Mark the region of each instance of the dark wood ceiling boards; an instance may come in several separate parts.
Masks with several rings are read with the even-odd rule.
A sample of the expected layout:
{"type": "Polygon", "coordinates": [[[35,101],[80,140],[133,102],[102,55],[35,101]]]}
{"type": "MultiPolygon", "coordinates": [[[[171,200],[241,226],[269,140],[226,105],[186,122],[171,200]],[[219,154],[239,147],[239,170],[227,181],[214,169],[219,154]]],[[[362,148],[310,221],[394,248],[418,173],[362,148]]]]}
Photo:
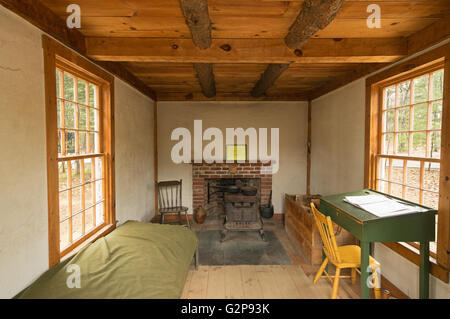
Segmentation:
{"type": "MultiPolygon", "coordinates": [[[[345,1],[334,19],[322,30],[317,31],[299,50],[289,49],[283,41],[301,10],[304,1],[254,0],[207,0],[208,10],[211,23],[211,47],[199,48],[192,40],[192,34],[180,5],[187,0],[76,0],[82,11],[82,27],[79,31],[84,35],[86,42],[86,54],[94,59],[123,67],[155,91],[159,100],[255,100],[250,93],[270,63],[289,63],[288,67],[258,100],[290,100],[315,98],[354,79],[402,58],[449,36],[450,0],[400,0],[396,1],[380,0],[345,1]],[[209,99],[204,96],[194,63],[210,63],[212,67],[216,95],[209,99]],[[381,29],[369,29],[366,24],[368,4],[377,3],[381,8],[381,29]]],[[[66,8],[74,0],[41,0],[41,2],[63,19],[67,18],[66,8]]]]}

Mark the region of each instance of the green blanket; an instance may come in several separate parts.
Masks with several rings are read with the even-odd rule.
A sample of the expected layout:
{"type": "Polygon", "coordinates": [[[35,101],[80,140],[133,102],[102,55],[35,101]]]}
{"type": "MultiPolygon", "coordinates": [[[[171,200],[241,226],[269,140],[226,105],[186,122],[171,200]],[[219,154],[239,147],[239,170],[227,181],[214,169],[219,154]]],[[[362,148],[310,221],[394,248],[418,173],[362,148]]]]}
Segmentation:
{"type": "Polygon", "coordinates": [[[14,298],[56,298],[60,299],[73,298],[141,298],[170,299],[179,298],[185,284],[186,276],[198,244],[198,240],[195,233],[183,226],[163,225],[130,221],[124,224],[108,235],[98,240],[85,248],[73,257],[59,264],[45,273],[31,285],[14,298]],[[77,268],[80,270],[80,288],[69,288],[67,282],[69,278],[69,286],[76,284],[75,277],[77,268]]]}

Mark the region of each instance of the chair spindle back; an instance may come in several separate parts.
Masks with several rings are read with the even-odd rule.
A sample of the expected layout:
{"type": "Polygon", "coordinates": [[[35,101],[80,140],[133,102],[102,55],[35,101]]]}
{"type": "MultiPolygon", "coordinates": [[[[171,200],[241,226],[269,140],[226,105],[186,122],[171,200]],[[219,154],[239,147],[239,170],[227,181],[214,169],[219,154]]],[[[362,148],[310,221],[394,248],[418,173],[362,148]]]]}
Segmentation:
{"type": "Polygon", "coordinates": [[[172,181],[168,181],[158,182],[158,187],[159,209],[167,209],[174,208],[182,206],[182,180],[176,180],[172,181]]]}
{"type": "Polygon", "coordinates": [[[341,260],[336,240],[334,233],[332,222],[330,217],[324,215],[315,207],[314,203],[311,203],[311,207],[314,217],[317,226],[324,246],[325,253],[329,259],[336,263],[340,263],[341,260]]]}

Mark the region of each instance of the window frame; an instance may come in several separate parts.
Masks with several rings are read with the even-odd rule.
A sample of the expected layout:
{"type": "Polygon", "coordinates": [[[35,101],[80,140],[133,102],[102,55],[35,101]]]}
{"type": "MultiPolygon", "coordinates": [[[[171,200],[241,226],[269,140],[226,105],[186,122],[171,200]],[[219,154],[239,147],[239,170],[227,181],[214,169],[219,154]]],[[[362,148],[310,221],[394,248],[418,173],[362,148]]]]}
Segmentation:
{"type": "MultiPolygon", "coordinates": [[[[450,269],[450,260],[449,256],[450,238],[449,226],[450,216],[449,198],[450,194],[450,184],[447,179],[450,174],[450,125],[446,124],[450,119],[450,84],[450,43],[408,60],[397,64],[366,79],[366,121],[365,144],[365,176],[364,185],[368,188],[376,189],[378,176],[378,158],[382,150],[381,136],[382,116],[383,88],[388,87],[394,83],[398,83],[437,69],[444,68],[444,94],[442,110],[441,146],[438,219],[437,253],[430,257],[431,263],[430,269],[431,274],[445,282],[449,282],[448,270],[450,269]]],[[[406,243],[384,243],[387,247],[419,266],[420,257],[415,246],[406,243]]],[[[402,156],[406,157],[414,161],[414,157],[402,156]]]]}
{"type": "Polygon", "coordinates": [[[49,257],[49,267],[51,268],[59,263],[61,259],[74,253],[83,246],[105,235],[115,229],[115,208],[114,143],[114,77],[85,58],[47,36],[43,34],[42,41],[44,53],[44,63],[46,110],[47,160],[48,221],[49,257]],[[60,251],[59,183],[58,162],[88,158],[103,156],[104,223],[91,230],[64,250],[60,251]],[[99,120],[99,154],[90,154],[65,157],[59,157],[58,149],[57,107],[56,74],[56,69],[61,69],[72,75],[80,78],[98,86],[99,120]]]}

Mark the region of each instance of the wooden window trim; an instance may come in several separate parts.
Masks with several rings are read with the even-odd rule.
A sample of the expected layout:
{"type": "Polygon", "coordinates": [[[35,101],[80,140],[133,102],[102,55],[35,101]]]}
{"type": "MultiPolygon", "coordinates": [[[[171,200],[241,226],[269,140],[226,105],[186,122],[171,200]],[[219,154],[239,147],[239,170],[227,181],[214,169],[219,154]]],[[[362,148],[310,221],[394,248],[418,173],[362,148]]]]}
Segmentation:
{"type": "MultiPolygon", "coordinates": [[[[380,104],[382,100],[381,88],[389,85],[415,76],[437,67],[444,67],[444,93],[441,136],[441,158],[438,217],[438,242],[436,258],[431,258],[430,273],[448,284],[449,280],[450,258],[449,254],[450,250],[450,183],[449,179],[450,173],[450,125],[445,123],[450,123],[450,44],[447,44],[401,63],[367,78],[366,83],[366,119],[365,142],[365,188],[376,188],[377,173],[376,156],[381,153],[381,144],[378,133],[381,123],[380,104]]],[[[415,248],[406,244],[398,243],[383,243],[388,247],[415,264],[419,265],[419,254],[415,248]]]]}
{"type": "Polygon", "coordinates": [[[42,41],[44,56],[44,63],[46,110],[47,175],[48,205],[49,268],[51,268],[59,263],[64,255],[68,255],[79,247],[93,241],[110,232],[115,228],[116,221],[115,216],[115,175],[114,122],[114,77],[80,55],[47,36],[43,34],[42,41]],[[60,253],[59,215],[58,162],[62,160],[58,156],[57,117],[57,99],[55,71],[58,65],[76,75],[86,79],[99,86],[102,109],[99,118],[100,131],[103,131],[100,146],[104,155],[104,172],[105,184],[104,191],[106,195],[104,203],[106,212],[104,224],[97,227],[88,234],[64,251],[60,253]]]}

